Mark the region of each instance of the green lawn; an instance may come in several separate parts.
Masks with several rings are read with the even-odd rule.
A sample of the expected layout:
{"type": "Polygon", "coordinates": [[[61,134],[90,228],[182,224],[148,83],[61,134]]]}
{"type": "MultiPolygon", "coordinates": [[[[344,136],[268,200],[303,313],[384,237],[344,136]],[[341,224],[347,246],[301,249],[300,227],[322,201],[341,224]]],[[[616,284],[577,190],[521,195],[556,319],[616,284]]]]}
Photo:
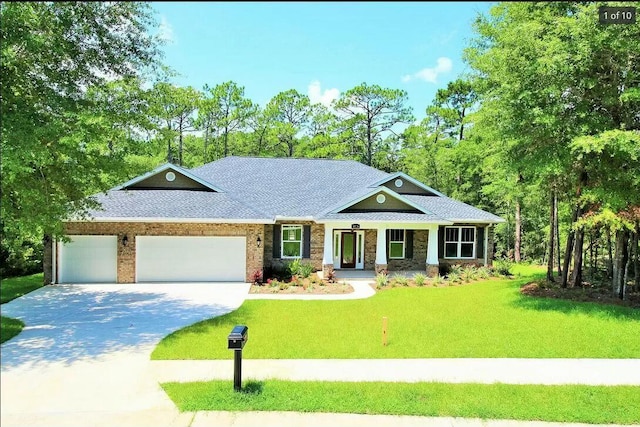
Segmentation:
{"type": "MultiPolygon", "coordinates": [[[[3,304],[28,293],[42,286],[43,286],[43,273],[33,274],[33,275],[18,277],[3,279],[0,283],[0,303],[3,304]]],[[[0,344],[19,334],[24,326],[24,323],[19,320],[1,316],[0,319],[0,344]]]]}
{"type": "MultiPolygon", "coordinates": [[[[234,325],[245,324],[249,327],[249,338],[243,357],[256,359],[265,358],[283,359],[292,358],[474,358],[482,357],[547,358],[640,358],[640,310],[617,306],[534,298],[520,295],[519,288],[532,277],[514,279],[498,279],[453,287],[397,288],[380,292],[371,298],[362,300],[320,301],[248,300],[237,310],[224,316],[195,324],[164,337],[152,354],[152,359],[231,359],[234,352],[227,350],[226,337],[234,325]],[[382,316],[388,317],[388,347],[381,346],[382,316]]],[[[519,274],[529,274],[535,269],[524,267],[519,274]]]]}
{"type": "Polygon", "coordinates": [[[559,386],[489,384],[398,383],[298,382],[269,380],[262,382],[247,382],[242,393],[233,392],[232,381],[221,381],[186,383],[167,383],[161,385],[181,411],[219,410],[226,411],[277,411],[320,412],[464,417],[469,418],[530,420],[603,424],[607,423],[628,424],[640,423],[640,406],[636,404],[640,387],[623,386],[609,387],[567,385],[559,386]]]}

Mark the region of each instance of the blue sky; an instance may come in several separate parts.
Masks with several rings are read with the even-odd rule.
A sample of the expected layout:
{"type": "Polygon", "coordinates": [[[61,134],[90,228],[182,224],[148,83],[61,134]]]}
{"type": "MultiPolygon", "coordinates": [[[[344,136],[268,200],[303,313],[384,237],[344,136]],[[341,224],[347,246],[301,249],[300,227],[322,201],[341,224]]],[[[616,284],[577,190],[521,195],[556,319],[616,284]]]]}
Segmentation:
{"type": "Polygon", "coordinates": [[[331,99],[363,82],[389,88],[407,90],[415,118],[423,119],[425,109],[432,101],[436,91],[469,70],[462,60],[463,50],[473,36],[472,24],[476,16],[489,10],[491,2],[301,2],[297,3],[163,2],[152,2],[160,26],[159,30],[166,41],[164,62],[180,74],[172,81],[181,86],[191,85],[201,90],[204,84],[212,86],[230,80],[245,87],[245,96],[263,106],[279,92],[291,89],[310,95],[312,102],[328,103],[331,99]]]}

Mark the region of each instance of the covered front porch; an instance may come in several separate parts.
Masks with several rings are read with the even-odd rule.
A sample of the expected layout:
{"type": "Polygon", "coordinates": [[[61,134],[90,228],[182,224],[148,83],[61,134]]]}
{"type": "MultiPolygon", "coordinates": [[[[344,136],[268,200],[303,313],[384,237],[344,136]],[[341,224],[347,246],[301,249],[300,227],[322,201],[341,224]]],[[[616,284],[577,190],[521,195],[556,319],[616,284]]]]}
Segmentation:
{"type": "Polygon", "coordinates": [[[430,276],[437,276],[439,267],[438,254],[438,223],[411,222],[366,222],[362,221],[358,223],[334,222],[324,222],[323,269],[324,274],[331,269],[335,271],[338,278],[375,277],[375,274],[382,272],[419,271],[430,276]]]}

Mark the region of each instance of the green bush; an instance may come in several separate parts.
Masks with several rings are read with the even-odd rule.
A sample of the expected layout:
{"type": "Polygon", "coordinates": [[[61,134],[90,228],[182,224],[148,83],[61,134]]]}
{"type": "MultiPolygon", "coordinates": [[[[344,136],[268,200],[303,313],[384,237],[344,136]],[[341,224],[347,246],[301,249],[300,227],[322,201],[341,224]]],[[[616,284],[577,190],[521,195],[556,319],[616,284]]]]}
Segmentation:
{"type": "Polygon", "coordinates": [[[396,274],[397,275],[394,275],[393,280],[397,286],[408,286],[409,282],[409,279],[405,276],[400,274],[396,274]]]}
{"type": "Polygon", "coordinates": [[[376,288],[379,289],[388,285],[389,284],[389,280],[387,275],[385,274],[378,274],[375,279],[376,281],[376,288]]]}
{"type": "Polygon", "coordinates": [[[491,272],[490,269],[484,266],[483,266],[479,268],[478,268],[477,272],[480,279],[487,279],[491,276],[491,272]]]}
{"type": "Polygon", "coordinates": [[[493,263],[493,269],[495,273],[501,276],[508,276],[512,275],[512,271],[511,270],[514,264],[512,261],[506,260],[495,260],[493,263]]]}
{"type": "Polygon", "coordinates": [[[303,278],[308,278],[314,271],[313,265],[307,262],[303,262],[299,259],[295,259],[288,264],[287,268],[291,276],[300,276],[303,278]]]}
{"type": "Polygon", "coordinates": [[[437,275],[433,280],[433,284],[436,286],[441,285],[445,283],[445,279],[443,276],[439,275],[437,275]]]}
{"type": "Polygon", "coordinates": [[[463,271],[463,266],[458,264],[457,264],[450,266],[450,273],[452,273],[459,276],[462,275],[463,271]]]}
{"type": "Polygon", "coordinates": [[[460,281],[461,281],[460,275],[456,273],[452,272],[447,276],[448,281],[453,282],[451,283],[456,283],[460,281]]]}
{"type": "Polygon", "coordinates": [[[424,286],[426,282],[426,275],[425,275],[421,273],[418,273],[414,275],[413,279],[416,285],[420,287],[424,286]]]}
{"type": "Polygon", "coordinates": [[[472,265],[469,265],[464,268],[462,274],[462,278],[466,281],[464,282],[469,282],[472,280],[476,280],[478,277],[477,269],[472,265]]]}

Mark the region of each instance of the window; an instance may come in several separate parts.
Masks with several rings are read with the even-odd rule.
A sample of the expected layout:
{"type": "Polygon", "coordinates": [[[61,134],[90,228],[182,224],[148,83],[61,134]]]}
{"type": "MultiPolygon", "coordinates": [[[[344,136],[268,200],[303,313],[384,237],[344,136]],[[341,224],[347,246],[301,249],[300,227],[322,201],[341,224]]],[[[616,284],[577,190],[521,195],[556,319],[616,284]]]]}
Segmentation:
{"type": "Polygon", "coordinates": [[[475,258],[475,227],[445,227],[445,258],[475,258]]]}
{"type": "Polygon", "coordinates": [[[281,244],[282,252],[282,258],[302,258],[302,226],[294,225],[283,225],[282,228],[281,244]]]}
{"type": "Polygon", "coordinates": [[[405,256],[405,230],[389,230],[389,259],[403,259],[405,256]]]}

